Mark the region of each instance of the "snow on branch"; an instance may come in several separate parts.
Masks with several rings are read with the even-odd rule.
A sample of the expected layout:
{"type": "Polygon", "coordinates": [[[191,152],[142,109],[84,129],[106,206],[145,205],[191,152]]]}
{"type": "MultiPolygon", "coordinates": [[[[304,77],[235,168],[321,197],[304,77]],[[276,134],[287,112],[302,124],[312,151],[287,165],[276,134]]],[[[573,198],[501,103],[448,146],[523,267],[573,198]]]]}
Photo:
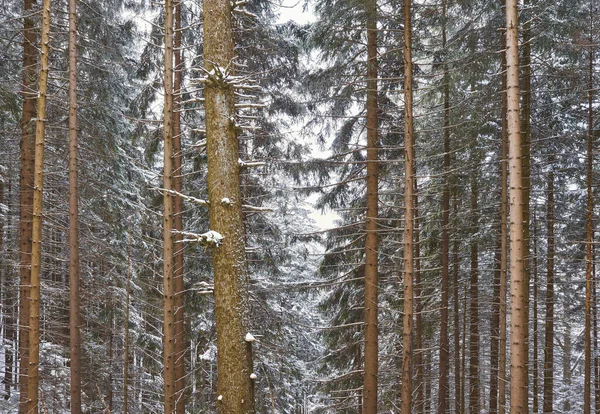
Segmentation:
{"type": "Polygon", "coordinates": [[[244,204],[243,203],[242,208],[248,211],[255,212],[271,212],[275,211],[271,208],[267,207],[260,207],[244,204]]]}
{"type": "Polygon", "coordinates": [[[187,238],[180,241],[182,242],[195,242],[200,244],[206,247],[217,247],[220,245],[224,238],[221,234],[213,230],[208,230],[210,231],[200,234],[183,231],[178,231],[177,233],[181,234],[187,238]]]}
{"type": "Polygon", "coordinates": [[[185,200],[193,203],[198,205],[207,206],[209,204],[207,200],[200,199],[190,196],[186,195],[174,190],[169,190],[161,188],[155,188],[155,190],[163,192],[167,192],[169,194],[173,195],[178,196],[185,200]]]}
{"type": "Polygon", "coordinates": [[[246,168],[251,167],[258,167],[263,166],[267,163],[263,162],[246,162],[240,159],[238,159],[238,163],[240,167],[246,168]]]}

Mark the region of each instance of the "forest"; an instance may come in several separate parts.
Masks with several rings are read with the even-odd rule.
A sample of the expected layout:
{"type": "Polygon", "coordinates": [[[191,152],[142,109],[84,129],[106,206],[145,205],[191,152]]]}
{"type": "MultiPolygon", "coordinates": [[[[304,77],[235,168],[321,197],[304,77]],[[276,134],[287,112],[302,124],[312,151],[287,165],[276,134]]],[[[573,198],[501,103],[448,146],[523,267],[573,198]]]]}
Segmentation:
{"type": "Polygon", "coordinates": [[[598,257],[600,98],[600,7],[595,0],[103,0],[0,0],[0,413],[397,414],[461,414],[600,413],[600,359],[597,272],[598,257]]]}

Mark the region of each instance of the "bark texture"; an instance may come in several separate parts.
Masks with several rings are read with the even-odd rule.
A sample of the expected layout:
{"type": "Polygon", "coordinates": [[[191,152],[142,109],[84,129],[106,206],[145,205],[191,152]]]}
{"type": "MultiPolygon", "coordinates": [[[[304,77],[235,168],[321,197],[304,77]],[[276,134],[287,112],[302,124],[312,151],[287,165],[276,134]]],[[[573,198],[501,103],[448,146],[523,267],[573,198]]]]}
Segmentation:
{"type": "Polygon", "coordinates": [[[30,301],[31,254],[32,242],[32,216],[34,173],[35,132],[36,95],[37,67],[37,37],[34,21],[32,17],[35,0],[24,0],[23,57],[22,94],[23,103],[21,129],[20,204],[19,234],[20,240],[20,269],[19,340],[19,383],[20,395],[19,414],[27,414],[28,406],[28,378],[29,356],[29,323],[30,301]]]}
{"type": "Polygon", "coordinates": [[[174,267],[173,272],[175,296],[174,304],[175,320],[175,387],[176,409],[177,414],[185,414],[185,359],[184,306],[184,263],[182,238],[181,231],[183,231],[183,201],[181,196],[182,190],[182,158],[181,135],[181,90],[183,66],[182,61],[181,36],[181,0],[175,0],[175,15],[174,54],[175,71],[174,75],[173,120],[173,186],[176,193],[174,197],[174,228],[175,232],[173,236],[174,246],[174,267]]]}
{"type": "Polygon", "coordinates": [[[377,144],[378,139],[377,66],[377,5],[376,0],[369,0],[365,3],[367,22],[367,162],[367,170],[366,187],[367,195],[365,257],[365,322],[364,335],[365,339],[364,354],[363,410],[365,414],[377,414],[378,360],[378,239],[378,166],[377,162],[378,156],[377,144]]]}
{"type": "Polygon", "coordinates": [[[70,406],[72,414],[81,414],[81,347],[80,324],[80,291],[79,234],[78,196],[78,147],[77,124],[77,21],[76,0],[69,0],[69,277],[70,295],[69,299],[70,307],[70,345],[71,401],[70,406]]]}
{"type": "Polygon", "coordinates": [[[413,272],[414,268],[413,255],[414,195],[414,162],[413,110],[412,69],[412,40],[411,17],[411,0],[404,0],[404,99],[405,107],[404,111],[405,119],[405,207],[404,230],[404,306],[403,329],[403,354],[402,377],[402,403],[401,410],[402,414],[412,414],[412,343],[413,315],[413,272]]]}
{"type": "Polygon", "coordinates": [[[174,274],[173,211],[173,106],[173,12],[173,0],[165,0],[165,28],[164,83],[164,109],[163,117],[164,159],[163,182],[164,191],[163,198],[163,316],[163,339],[164,413],[171,414],[175,409],[175,318],[174,314],[175,296],[174,274]]]}
{"type": "Polygon", "coordinates": [[[524,238],[524,224],[523,205],[524,201],[523,186],[522,151],[520,129],[518,31],[518,17],[516,0],[506,0],[506,29],[507,45],[506,49],[507,63],[507,121],[509,146],[510,196],[510,254],[511,294],[511,368],[510,393],[511,397],[510,414],[528,414],[528,357],[527,353],[528,321],[528,283],[525,271],[525,264],[526,256],[524,238]]]}
{"type": "Polygon", "coordinates": [[[208,69],[212,74],[206,79],[206,119],[208,170],[209,216],[211,229],[223,235],[222,242],[213,248],[214,292],[217,333],[217,367],[218,373],[217,396],[217,407],[219,412],[225,414],[254,414],[253,387],[250,377],[249,348],[243,340],[248,330],[247,319],[247,264],[245,254],[244,224],[242,214],[242,199],[240,187],[238,128],[235,121],[235,105],[234,88],[226,74],[231,74],[234,56],[231,19],[231,7],[228,0],[204,0],[204,59],[208,69]]]}
{"type": "Polygon", "coordinates": [[[44,0],[42,10],[42,23],[40,61],[40,70],[38,86],[37,111],[35,138],[33,211],[30,289],[29,334],[28,399],[29,397],[28,413],[34,414],[38,413],[39,405],[39,353],[40,337],[39,333],[40,321],[40,300],[42,237],[42,212],[43,190],[44,148],[46,113],[46,105],[49,65],[50,41],[50,0],[44,0]]]}

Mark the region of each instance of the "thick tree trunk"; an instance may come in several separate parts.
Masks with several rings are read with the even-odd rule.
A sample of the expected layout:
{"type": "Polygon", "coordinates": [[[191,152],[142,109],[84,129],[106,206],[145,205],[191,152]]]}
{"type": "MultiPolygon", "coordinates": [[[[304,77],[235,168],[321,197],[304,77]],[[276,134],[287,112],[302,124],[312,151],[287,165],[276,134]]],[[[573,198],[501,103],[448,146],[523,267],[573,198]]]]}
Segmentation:
{"type": "Polygon", "coordinates": [[[70,308],[70,344],[71,402],[70,406],[72,414],[81,414],[81,349],[80,326],[80,300],[79,285],[80,275],[79,252],[79,228],[78,205],[78,148],[77,123],[77,23],[76,0],[69,0],[69,278],[70,294],[69,298],[70,308]]]}
{"type": "Polygon", "coordinates": [[[411,414],[412,410],[412,343],[413,315],[413,236],[414,214],[414,167],[415,163],[414,152],[413,119],[413,95],[412,84],[413,80],[412,65],[412,40],[411,17],[411,0],[404,0],[404,83],[405,147],[405,207],[404,230],[404,306],[403,329],[403,355],[402,378],[402,403],[401,410],[402,414],[411,414]]]}
{"type": "Polygon", "coordinates": [[[28,413],[37,414],[39,406],[38,394],[39,390],[39,382],[40,300],[42,237],[42,210],[43,192],[44,146],[46,114],[46,105],[49,65],[50,41],[50,0],[44,0],[42,14],[41,52],[40,57],[40,71],[38,87],[37,109],[35,143],[35,154],[32,235],[30,290],[29,352],[28,387],[28,396],[29,400],[28,413]]]}
{"type": "Polygon", "coordinates": [[[248,331],[247,318],[247,269],[239,167],[239,146],[237,136],[239,129],[235,122],[235,108],[234,87],[226,76],[231,73],[234,55],[232,33],[230,1],[224,0],[204,0],[204,60],[212,74],[207,77],[205,91],[208,170],[209,216],[211,229],[223,236],[221,242],[213,247],[214,287],[215,312],[217,329],[218,411],[225,414],[254,414],[253,388],[248,361],[248,349],[244,340],[248,331]]]}
{"type": "Polygon", "coordinates": [[[519,73],[518,50],[518,17],[516,0],[506,0],[507,70],[507,119],[509,146],[510,195],[510,262],[511,284],[511,390],[511,414],[528,414],[528,357],[527,353],[528,299],[528,283],[525,271],[525,262],[527,257],[524,240],[523,189],[523,174],[521,154],[522,150],[519,120],[519,73]]]}
{"type": "MultiPolygon", "coordinates": [[[[546,224],[547,222],[547,278],[545,326],[544,367],[543,404],[543,413],[553,413],[553,395],[554,389],[553,378],[554,372],[553,368],[554,340],[554,259],[555,249],[554,226],[554,174],[551,169],[548,174],[547,209],[546,224]]],[[[548,160],[550,167],[554,162],[554,157],[551,155],[548,160]]]]}
{"type": "Polygon", "coordinates": [[[173,88],[173,0],[165,0],[165,37],[164,74],[164,109],[163,118],[164,122],[163,135],[164,140],[163,203],[163,311],[164,321],[163,325],[164,401],[164,413],[171,414],[175,409],[175,317],[174,313],[175,297],[174,273],[173,216],[173,88]]]}
{"type": "Polygon", "coordinates": [[[182,190],[182,157],[181,134],[181,92],[183,68],[181,43],[181,22],[182,4],[181,0],[175,0],[175,27],[174,42],[175,62],[173,110],[173,165],[174,169],[173,184],[176,194],[174,198],[174,228],[175,232],[173,236],[174,246],[174,267],[173,272],[175,295],[174,309],[175,313],[175,387],[176,409],[177,414],[185,414],[185,362],[186,358],[184,324],[184,277],[183,248],[181,231],[183,231],[183,201],[181,196],[182,190]]]}
{"type": "Polygon", "coordinates": [[[365,326],[363,401],[363,409],[365,414],[377,414],[378,360],[378,239],[378,166],[377,162],[378,156],[378,127],[377,78],[378,74],[377,53],[377,5],[376,0],[370,0],[365,3],[367,23],[367,157],[366,199],[367,201],[366,220],[365,263],[365,326]]]}
{"type": "Polygon", "coordinates": [[[19,414],[27,414],[28,408],[29,329],[30,291],[32,232],[32,217],[34,170],[35,134],[36,91],[37,71],[37,37],[33,15],[33,7],[36,0],[24,0],[23,65],[22,94],[23,104],[21,124],[21,156],[20,179],[20,221],[19,226],[20,248],[20,274],[19,345],[19,383],[20,395],[19,414]]]}
{"type": "Polygon", "coordinates": [[[437,414],[444,414],[448,412],[449,384],[448,380],[450,363],[450,356],[448,330],[449,314],[448,302],[449,292],[449,229],[450,195],[450,112],[449,70],[446,61],[446,0],[442,0],[442,47],[444,51],[444,62],[443,66],[444,76],[444,125],[443,129],[444,161],[444,183],[442,207],[442,224],[441,279],[441,306],[439,364],[439,388],[437,414]]]}

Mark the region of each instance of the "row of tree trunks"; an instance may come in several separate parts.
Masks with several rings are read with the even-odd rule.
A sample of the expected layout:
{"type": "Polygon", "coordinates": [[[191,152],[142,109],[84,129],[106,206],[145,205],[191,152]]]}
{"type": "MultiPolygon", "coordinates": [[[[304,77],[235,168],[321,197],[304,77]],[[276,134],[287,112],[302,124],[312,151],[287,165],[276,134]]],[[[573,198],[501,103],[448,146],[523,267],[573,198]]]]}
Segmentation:
{"type": "Polygon", "coordinates": [[[364,369],[363,394],[363,410],[365,414],[377,414],[378,358],[378,253],[379,237],[377,233],[378,229],[378,153],[378,121],[377,82],[378,71],[377,56],[377,0],[368,0],[365,5],[367,24],[367,146],[366,208],[365,271],[365,286],[364,369]]]}

